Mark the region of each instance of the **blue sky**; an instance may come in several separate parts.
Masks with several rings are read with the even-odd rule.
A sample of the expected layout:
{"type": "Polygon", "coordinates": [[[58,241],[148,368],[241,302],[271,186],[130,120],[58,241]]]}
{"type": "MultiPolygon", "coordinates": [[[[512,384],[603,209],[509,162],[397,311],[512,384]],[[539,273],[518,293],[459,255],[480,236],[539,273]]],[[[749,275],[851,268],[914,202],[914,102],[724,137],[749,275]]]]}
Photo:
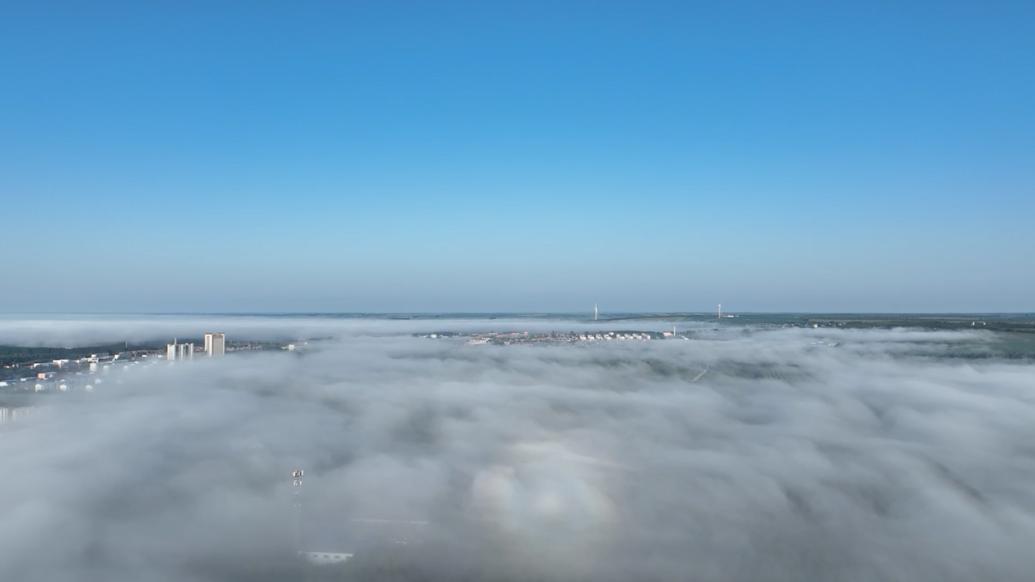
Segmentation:
{"type": "Polygon", "coordinates": [[[622,310],[708,310],[721,301],[734,310],[857,311],[1033,311],[1035,304],[1035,4],[1029,2],[440,2],[181,2],[5,3],[0,21],[0,237],[6,282],[0,288],[0,311],[521,311],[622,310]]]}

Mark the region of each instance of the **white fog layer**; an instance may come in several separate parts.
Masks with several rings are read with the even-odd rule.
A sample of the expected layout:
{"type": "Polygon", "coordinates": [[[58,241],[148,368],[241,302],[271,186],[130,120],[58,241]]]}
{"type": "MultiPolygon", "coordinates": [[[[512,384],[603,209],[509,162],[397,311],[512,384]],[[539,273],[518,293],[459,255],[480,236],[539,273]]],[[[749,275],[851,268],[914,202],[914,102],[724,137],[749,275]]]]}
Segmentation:
{"type": "MultiPolygon", "coordinates": [[[[995,358],[993,332],[702,328],[688,340],[527,345],[466,345],[463,339],[414,337],[435,330],[504,329],[593,329],[587,322],[399,321],[304,319],[145,319],[0,321],[0,344],[53,346],[195,337],[213,328],[253,339],[312,339],[303,351],[266,350],[122,369],[93,391],[40,396],[26,419],[0,426],[0,495],[5,505],[0,523],[0,581],[191,581],[291,579],[297,550],[354,553],[341,576],[358,579],[471,580],[929,581],[1030,580],[1035,564],[1035,367],[1031,360],[995,358]],[[292,487],[291,470],[306,470],[300,494],[292,487]]],[[[622,325],[663,331],[665,322],[622,325]]]]}

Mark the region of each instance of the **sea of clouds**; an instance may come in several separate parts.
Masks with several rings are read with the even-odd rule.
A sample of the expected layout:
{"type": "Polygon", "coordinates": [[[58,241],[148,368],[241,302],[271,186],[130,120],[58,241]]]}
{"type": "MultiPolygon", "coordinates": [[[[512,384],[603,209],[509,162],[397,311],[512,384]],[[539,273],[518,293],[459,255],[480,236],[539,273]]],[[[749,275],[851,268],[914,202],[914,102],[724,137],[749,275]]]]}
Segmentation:
{"type": "MultiPolygon", "coordinates": [[[[0,344],[67,345],[194,336],[211,328],[249,339],[322,337],[303,350],[233,353],[219,359],[136,367],[87,393],[50,394],[27,419],[0,427],[0,500],[0,580],[97,581],[282,580],[296,578],[295,549],[354,552],[343,575],[362,580],[489,580],[914,581],[1031,580],[1035,560],[1035,363],[994,358],[995,333],[907,330],[762,329],[700,326],[685,340],[550,345],[470,346],[460,340],[413,337],[427,331],[486,329],[607,329],[610,324],[543,321],[397,321],[308,318],[155,318],[8,319],[0,322],[0,344]],[[297,466],[306,470],[302,493],[297,495],[289,474],[297,466]]],[[[666,329],[666,322],[623,324],[620,329],[666,329]]]]}

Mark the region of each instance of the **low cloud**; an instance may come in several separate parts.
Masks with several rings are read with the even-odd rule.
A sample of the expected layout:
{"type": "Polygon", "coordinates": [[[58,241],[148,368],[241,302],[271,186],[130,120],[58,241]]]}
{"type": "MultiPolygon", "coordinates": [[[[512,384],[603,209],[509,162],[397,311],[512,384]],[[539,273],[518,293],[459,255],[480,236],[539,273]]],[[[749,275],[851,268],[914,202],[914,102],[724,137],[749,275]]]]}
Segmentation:
{"type": "Polygon", "coordinates": [[[549,321],[358,322],[316,318],[155,320],[6,321],[0,343],[115,341],[214,328],[262,338],[325,336],[304,353],[260,352],[181,364],[136,367],[91,393],[47,394],[32,417],[0,427],[1,495],[7,504],[0,526],[0,580],[281,580],[298,576],[293,556],[300,539],[306,550],[355,552],[343,571],[356,579],[485,580],[859,580],[1027,580],[1035,566],[1029,543],[1035,534],[1035,375],[1031,360],[998,358],[1001,336],[985,332],[696,328],[691,340],[532,346],[469,346],[458,340],[416,339],[414,332],[511,327],[573,329],[593,324],[549,321]],[[294,497],[289,473],[294,466],[307,469],[301,497],[294,497]],[[296,530],[296,499],[301,499],[301,534],[296,530]]]}

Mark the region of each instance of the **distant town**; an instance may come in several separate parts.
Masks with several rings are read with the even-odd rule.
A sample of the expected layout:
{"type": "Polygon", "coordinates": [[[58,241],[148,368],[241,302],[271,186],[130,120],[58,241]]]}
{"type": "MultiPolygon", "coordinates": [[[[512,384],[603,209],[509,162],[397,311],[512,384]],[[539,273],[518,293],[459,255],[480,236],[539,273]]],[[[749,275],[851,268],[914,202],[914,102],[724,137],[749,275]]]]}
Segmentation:
{"type": "Polygon", "coordinates": [[[605,342],[609,341],[642,342],[654,340],[679,338],[687,339],[685,335],[679,335],[674,327],[673,330],[660,332],[636,330],[622,330],[591,332],[545,332],[539,333],[524,331],[494,331],[473,333],[451,332],[446,331],[420,334],[415,335],[429,339],[443,339],[450,338],[463,339],[467,345],[483,345],[487,344],[500,345],[550,343],[605,342]]]}
{"type": "Polygon", "coordinates": [[[220,358],[228,353],[278,349],[294,351],[302,344],[252,341],[228,343],[226,335],[220,332],[204,332],[199,349],[193,341],[181,341],[177,338],[164,345],[132,345],[128,343],[112,345],[77,348],[8,348],[0,354],[0,425],[15,421],[31,414],[34,409],[33,402],[25,397],[30,394],[46,395],[73,392],[92,392],[108,382],[121,383],[122,374],[138,368],[163,363],[187,362],[203,358],[220,358]]]}
{"type": "MultiPolygon", "coordinates": [[[[1035,331],[1035,314],[779,314],[727,313],[720,304],[712,314],[602,314],[595,305],[590,317],[575,321],[603,328],[572,331],[534,331],[507,329],[467,332],[445,330],[413,334],[417,337],[435,340],[454,340],[470,346],[616,343],[649,342],[661,340],[692,340],[721,327],[732,326],[763,328],[823,328],[862,329],[907,327],[934,330],[980,330],[1009,333],[1001,355],[1012,358],[1030,358],[1035,331]],[[653,330],[635,329],[648,321],[657,326],[653,330]],[[673,326],[658,332],[659,324],[673,326]]],[[[132,343],[127,342],[79,347],[48,347],[0,346],[0,424],[10,423],[31,413],[39,398],[73,392],[89,393],[110,382],[121,383],[123,374],[132,370],[164,363],[173,364],[200,359],[220,358],[233,353],[264,350],[296,351],[304,347],[307,341],[230,341],[223,332],[205,332],[197,339],[170,338],[169,342],[132,343]]]]}

